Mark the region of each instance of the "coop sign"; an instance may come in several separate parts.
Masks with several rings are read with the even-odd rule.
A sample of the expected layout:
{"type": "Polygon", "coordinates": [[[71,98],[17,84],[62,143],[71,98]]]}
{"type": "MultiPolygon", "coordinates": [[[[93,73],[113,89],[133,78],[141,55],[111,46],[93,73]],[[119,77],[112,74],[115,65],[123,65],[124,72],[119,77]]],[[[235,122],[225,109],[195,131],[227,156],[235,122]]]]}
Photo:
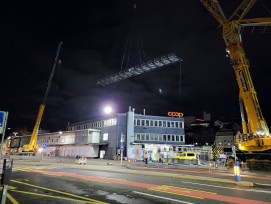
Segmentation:
{"type": "Polygon", "coordinates": [[[184,116],[184,114],[180,112],[168,112],[168,116],[175,117],[179,117],[180,118],[184,116]]]}

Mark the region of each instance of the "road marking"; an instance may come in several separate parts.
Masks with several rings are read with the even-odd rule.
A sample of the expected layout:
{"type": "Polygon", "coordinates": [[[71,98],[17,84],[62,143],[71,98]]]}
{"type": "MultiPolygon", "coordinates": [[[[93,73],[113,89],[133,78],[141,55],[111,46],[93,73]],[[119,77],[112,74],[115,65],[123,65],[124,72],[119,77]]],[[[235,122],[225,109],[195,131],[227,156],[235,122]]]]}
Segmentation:
{"type": "MultiPolygon", "coordinates": [[[[30,192],[17,190],[12,190],[12,192],[22,193],[25,194],[39,196],[53,198],[64,200],[75,201],[79,201],[81,203],[91,203],[89,202],[91,201],[82,200],[74,199],[65,197],[57,196],[43,194],[30,192]]],[[[108,204],[100,201],[96,201],[94,200],[92,201],[91,202],[92,203],[96,203],[94,204],[98,203],[103,204],[108,204]]]]}
{"type": "Polygon", "coordinates": [[[163,186],[159,186],[148,188],[148,190],[150,190],[160,192],[168,193],[171,194],[184,196],[189,197],[200,199],[204,199],[203,197],[195,196],[190,194],[194,191],[193,189],[191,193],[191,190],[183,188],[178,188],[178,187],[162,185],[163,186]]]}
{"type": "Polygon", "coordinates": [[[222,188],[235,190],[246,191],[255,192],[266,193],[271,194],[271,191],[258,190],[254,189],[245,189],[235,188],[220,186],[208,184],[197,183],[191,182],[181,181],[184,183],[194,184],[196,185],[209,186],[211,187],[222,188]]]}
{"type": "Polygon", "coordinates": [[[92,182],[97,182],[106,183],[110,183],[112,182],[103,181],[90,179],[84,178],[81,179],[84,180],[92,182]]]}
{"type": "Polygon", "coordinates": [[[114,180],[127,181],[126,179],[114,178],[107,177],[97,176],[99,178],[106,179],[111,180],[109,179],[114,180]]]}
{"type": "Polygon", "coordinates": [[[83,199],[85,200],[94,202],[99,203],[105,203],[97,200],[96,200],[80,196],[73,194],[68,193],[56,190],[48,188],[35,185],[31,184],[18,181],[14,180],[10,180],[13,182],[29,186],[42,189],[57,193],[67,195],[73,197],[80,198],[78,199],[83,199]]]}
{"type": "Polygon", "coordinates": [[[7,197],[11,202],[13,204],[19,204],[19,202],[17,202],[8,192],[7,197]]]}
{"type": "Polygon", "coordinates": [[[171,201],[181,203],[190,204],[194,204],[194,203],[183,201],[175,199],[165,197],[161,196],[159,196],[151,194],[141,192],[135,191],[132,192],[138,194],[139,194],[152,197],[158,198],[171,201]]]}

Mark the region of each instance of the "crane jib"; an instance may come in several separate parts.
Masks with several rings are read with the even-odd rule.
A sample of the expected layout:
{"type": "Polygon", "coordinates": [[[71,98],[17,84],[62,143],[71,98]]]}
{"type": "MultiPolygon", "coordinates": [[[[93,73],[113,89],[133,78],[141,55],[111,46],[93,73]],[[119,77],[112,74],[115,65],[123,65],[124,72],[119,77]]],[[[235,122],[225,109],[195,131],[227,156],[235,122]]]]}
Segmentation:
{"type": "Polygon", "coordinates": [[[239,74],[242,85],[244,92],[248,91],[248,85],[247,85],[243,71],[239,71],[239,74]]]}

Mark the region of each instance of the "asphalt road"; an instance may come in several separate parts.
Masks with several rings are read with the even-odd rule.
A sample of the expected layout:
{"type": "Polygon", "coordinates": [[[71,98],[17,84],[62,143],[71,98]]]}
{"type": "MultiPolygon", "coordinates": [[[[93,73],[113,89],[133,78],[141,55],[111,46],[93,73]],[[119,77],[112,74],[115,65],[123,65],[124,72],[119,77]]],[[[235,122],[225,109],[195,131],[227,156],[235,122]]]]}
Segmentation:
{"type": "MultiPolygon", "coordinates": [[[[271,203],[271,187],[256,186],[252,187],[234,185],[234,182],[225,182],[233,179],[229,174],[217,172],[211,174],[206,171],[195,168],[190,168],[166,169],[162,168],[156,169],[137,166],[128,168],[114,165],[82,165],[59,163],[54,163],[46,164],[38,162],[27,162],[22,161],[14,163],[11,184],[8,190],[7,203],[24,203],[28,204],[45,203],[123,203],[131,204],[172,203],[184,203],[188,204],[197,203],[203,204],[222,203],[235,203],[258,204],[271,203]]],[[[268,183],[270,177],[264,177],[252,175],[247,175],[245,179],[252,180],[257,179],[257,182],[268,183]]]]}

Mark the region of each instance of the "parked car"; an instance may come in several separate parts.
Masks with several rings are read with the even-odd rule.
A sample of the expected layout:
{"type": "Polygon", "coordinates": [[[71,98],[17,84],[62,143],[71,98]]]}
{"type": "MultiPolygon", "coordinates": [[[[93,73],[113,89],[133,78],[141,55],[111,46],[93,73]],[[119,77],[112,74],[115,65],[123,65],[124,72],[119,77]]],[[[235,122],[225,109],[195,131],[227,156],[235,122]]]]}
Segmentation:
{"type": "Polygon", "coordinates": [[[195,152],[183,152],[180,154],[175,156],[176,158],[181,159],[187,159],[188,160],[197,159],[197,153],[195,152]]]}

